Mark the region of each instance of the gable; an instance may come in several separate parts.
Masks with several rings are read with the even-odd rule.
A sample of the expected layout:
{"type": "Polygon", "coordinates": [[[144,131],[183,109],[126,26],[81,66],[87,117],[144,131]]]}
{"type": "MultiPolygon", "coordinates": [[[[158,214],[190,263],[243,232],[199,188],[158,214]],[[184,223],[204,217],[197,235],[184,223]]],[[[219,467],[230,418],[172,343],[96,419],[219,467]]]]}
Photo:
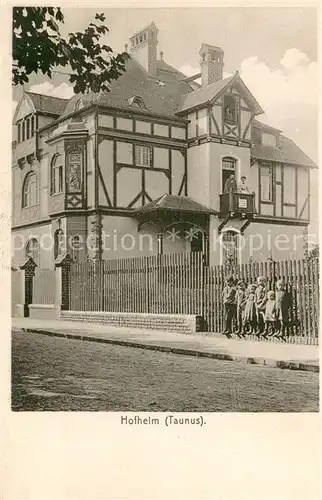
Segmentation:
{"type": "Polygon", "coordinates": [[[203,106],[212,105],[220,102],[221,97],[228,92],[232,91],[233,94],[238,95],[242,98],[247,108],[255,115],[263,113],[263,110],[244,82],[241,79],[237,71],[234,76],[223,79],[182,96],[181,105],[177,113],[177,114],[181,114],[195,108],[199,108],[203,106]]]}
{"type": "Polygon", "coordinates": [[[241,79],[237,71],[234,76],[220,91],[212,100],[212,104],[217,104],[222,102],[222,96],[231,94],[239,97],[239,102],[241,107],[250,111],[255,115],[263,113],[263,111],[259,104],[243,81],[241,79]]]}
{"type": "Polygon", "coordinates": [[[35,109],[33,104],[30,98],[25,94],[24,94],[19,103],[16,109],[13,121],[15,123],[30,114],[35,112],[35,109]]]}

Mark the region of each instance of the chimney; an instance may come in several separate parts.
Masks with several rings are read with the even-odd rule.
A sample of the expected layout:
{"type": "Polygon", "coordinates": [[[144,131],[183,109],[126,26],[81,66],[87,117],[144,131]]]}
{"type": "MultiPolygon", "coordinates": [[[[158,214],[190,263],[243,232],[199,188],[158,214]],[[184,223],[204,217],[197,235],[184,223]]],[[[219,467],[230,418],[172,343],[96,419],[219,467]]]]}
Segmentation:
{"type": "Polygon", "coordinates": [[[212,46],[207,44],[202,44],[202,46],[199,53],[201,58],[200,61],[202,86],[206,86],[211,84],[217,81],[222,80],[223,76],[223,65],[224,67],[223,58],[224,54],[223,50],[219,47],[212,46]]]}
{"type": "Polygon", "coordinates": [[[157,60],[157,46],[158,42],[157,37],[159,31],[154,22],[152,22],[149,26],[139,31],[133,35],[130,39],[131,46],[130,50],[131,54],[134,58],[150,75],[154,76],[154,69],[153,65],[157,60]]]}

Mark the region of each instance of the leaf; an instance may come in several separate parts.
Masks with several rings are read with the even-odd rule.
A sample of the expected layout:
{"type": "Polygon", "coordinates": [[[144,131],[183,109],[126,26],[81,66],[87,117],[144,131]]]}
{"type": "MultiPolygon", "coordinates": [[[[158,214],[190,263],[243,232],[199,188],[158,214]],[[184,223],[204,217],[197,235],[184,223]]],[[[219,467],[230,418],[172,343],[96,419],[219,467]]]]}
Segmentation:
{"type": "Polygon", "coordinates": [[[106,18],[105,17],[104,13],[99,14],[97,13],[96,12],[95,19],[97,20],[101,20],[99,21],[104,22],[106,18]]]}
{"type": "MultiPolygon", "coordinates": [[[[109,91],[107,83],[116,80],[125,69],[125,63],[129,55],[125,53],[112,56],[112,48],[99,42],[109,31],[106,26],[92,23],[82,32],[69,33],[67,38],[61,35],[59,25],[64,22],[64,17],[60,7],[13,7],[13,59],[15,63],[12,72],[12,83],[16,85],[28,82],[30,73],[42,73],[51,77],[53,70],[58,66],[71,66],[73,72],[70,76],[70,82],[74,84],[74,93],[89,91],[98,92],[102,90],[109,91]],[[100,56],[104,51],[104,57],[100,56]]],[[[101,22],[105,22],[105,14],[95,14],[95,19],[101,22]]]]}

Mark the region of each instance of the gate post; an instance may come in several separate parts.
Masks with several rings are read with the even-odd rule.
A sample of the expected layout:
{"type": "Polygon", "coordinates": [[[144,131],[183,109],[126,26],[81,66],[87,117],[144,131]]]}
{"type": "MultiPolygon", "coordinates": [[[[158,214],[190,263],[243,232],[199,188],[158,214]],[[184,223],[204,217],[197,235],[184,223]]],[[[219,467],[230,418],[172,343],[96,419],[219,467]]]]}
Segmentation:
{"type": "Polygon", "coordinates": [[[21,271],[20,300],[20,304],[16,306],[18,307],[17,314],[21,317],[29,317],[29,304],[32,304],[33,300],[33,280],[35,273],[35,268],[38,266],[30,256],[25,262],[25,263],[19,266],[22,272],[21,271]]]}
{"type": "Polygon", "coordinates": [[[72,259],[69,253],[63,255],[55,261],[55,275],[56,279],[55,302],[55,306],[59,311],[64,310],[70,310],[70,270],[72,259]]]}

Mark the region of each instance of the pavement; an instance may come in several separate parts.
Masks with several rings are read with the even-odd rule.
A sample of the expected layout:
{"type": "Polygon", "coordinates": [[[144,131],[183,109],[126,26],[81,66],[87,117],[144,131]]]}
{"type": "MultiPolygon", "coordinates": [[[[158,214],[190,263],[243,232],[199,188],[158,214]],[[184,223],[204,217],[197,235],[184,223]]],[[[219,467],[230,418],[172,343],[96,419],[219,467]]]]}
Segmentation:
{"type": "Polygon", "coordinates": [[[58,320],[45,320],[25,318],[12,318],[12,330],[23,330],[41,334],[78,340],[83,340],[139,348],[184,355],[247,363],[279,368],[314,372],[319,373],[319,346],[311,345],[265,342],[249,340],[229,339],[219,334],[204,334],[200,333],[195,335],[153,330],[145,330],[130,328],[109,327],[105,325],[72,321],[58,320]]]}

